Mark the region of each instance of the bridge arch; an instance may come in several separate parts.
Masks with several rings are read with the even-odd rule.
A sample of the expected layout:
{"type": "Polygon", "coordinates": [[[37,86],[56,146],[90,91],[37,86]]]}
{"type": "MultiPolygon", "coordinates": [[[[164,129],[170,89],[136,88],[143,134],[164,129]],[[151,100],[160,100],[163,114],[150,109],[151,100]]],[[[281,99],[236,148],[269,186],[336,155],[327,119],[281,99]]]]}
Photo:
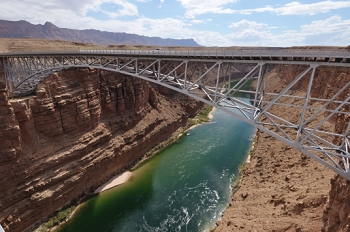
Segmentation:
{"type": "Polygon", "coordinates": [[[227,51],[212,53],[177,53],[173,51],[138,51],[120,52],[100,51],[76,51],[74,52],[62,52],[58,54],[51,52],[43,54],[16,54],[2,55],[2,60],[7,83],[13,96],[27,94],[32,91],[45,77],[54,72],[74,67],[79,68],[90,68],[116,72],[135,77],[161,85],[179,92],[222,110],[250,124],[296,149],[350,180],[350,115],[349,111],[350,103],[350,80],[344,80],[343,85],[331,95],[322,98],[315,95],[313,89],[319,84],[317,78],[318,72],[321,67],[350,67],[350,53],[332,55],[327,53],[297,55],[282,51],[248,51],[244,54],[241,50],[239,56],[227,51]],[[276,66],[282,69],[297,65],[298,71],[286,82],[284,87],[277,92],[272,87],[277,79],[276,74],[270,73],[276,66]],[[326,125],[333,117],[344,117],[346,123],[342,131],[329,130],[326,125]],[[297,118],[293,120],[287,119],[284,115],[276,112],[284,107],[292,107],[295,111],[297,118]],[[238,66],[249,67],[240,78],[235,78],[232,73],[238,66]],[[255,90],[248,90],[244,89],[245,84],[255,81],[255,90]],[[251,96],[250,103],[235,94],[247,94],[251,96]]]}

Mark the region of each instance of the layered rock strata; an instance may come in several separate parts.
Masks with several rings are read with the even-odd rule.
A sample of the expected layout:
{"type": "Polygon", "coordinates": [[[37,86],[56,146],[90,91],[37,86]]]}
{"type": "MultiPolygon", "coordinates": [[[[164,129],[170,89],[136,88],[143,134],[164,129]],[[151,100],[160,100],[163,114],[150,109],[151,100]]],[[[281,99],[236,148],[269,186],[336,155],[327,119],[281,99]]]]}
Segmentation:
{"type": "Polygon", "coordinates": [[[50,76],[37,86],[35,96],[19,99],[8,99],[6,85],[0,84],[0,139],[1,143],[0,158],[0,171],[7,174],[1,179],[0,206],[0,222],[6,231],[23,231],[30,226],[78,198],[91,192],[97,187],[108,180],[112,176],[125,170],[140,159],[151,148],[167,138],[180,127],[185,125],[189,116],[193,116],[201,106],[198,102],[171,92],[169,97],[158,93],[150,84],[137,78],[130,77],[119,74],[87,69],[70,69],[50,76]]]}
{"type": "MultiPolygon", "coordinates": [[[[274,138],[261,132],[257,132],[257,140],[250,164],[246,164],[243,168],[242,180],[238,191],[234,193],[230,205],[223,215],[222,219],[218,224],[216,231],[339,231],[349,231],[349,221],[350,205],[348,201],[350,194],[349,182],[337,175],[327,168],[274,138]]],[[[326,99],[331,97],[350,80],[350,73],[348,68],[331,68],[323,67],[315,72],[316,83],[312,90],[312,96],[326,99]]],[[[293,78],[304,69],[303,67],[279,66],[269,74],[271,88],[277,91],[287,84],[293,78]]],[[[343,115],[334,116],[326,125],[338,132],[344,132],[349,121],[349,115],[343,115]]],[[[301,96],[305,95],[304,91],[308,83],[308,78],[294,85],[292,92],[296,95],[301,96]]],[[[294,109],[287,107],[276,107],[273,109],[285,118],[295,117],[294,109]]],[[[342,110],[350,113],[349,103],[342,110]]],[[[348,97],[350,90],[343,92],[348,97]]]]}
{"type": "Polygon", "coordinates": [[[324,226],[322,231],[327,231],[331,232],[336,231],[350,231],[350,192],[349,181],[338,175],[331,179],[331,188],[324,213],[324,226]]]}

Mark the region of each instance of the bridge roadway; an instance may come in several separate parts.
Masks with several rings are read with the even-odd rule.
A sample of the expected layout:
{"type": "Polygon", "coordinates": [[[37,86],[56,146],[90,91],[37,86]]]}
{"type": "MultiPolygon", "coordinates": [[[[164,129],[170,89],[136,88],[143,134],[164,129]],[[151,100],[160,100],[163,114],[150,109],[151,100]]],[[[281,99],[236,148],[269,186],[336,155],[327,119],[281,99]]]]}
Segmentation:
{"type": "Polygon", "coordinates": [[[251,62],[254,60],[269,61],[296,61],[322,62],[337,63],[350,63],[350,49],[308,49],[286,48],[270,48],[260,49],[255,49],[218,50],[137,50],[63,50],[41,51],[17,52],[4,53],[0,51],[0,57],[19,57],[42,56],[107,56],[130,57],[150,57],[192,59],[212,59],[237,60],[235,61],[243,60],[251,62]]]}
{"type": "MultiPolygon", "coordinates": [[[[5,79],[12,96],[25,96],[33,93],[36,86],[49,75],[63,69],[74,68],[93,68],[115,72],[136,77],[165,86],[216,107],[248,123],[304,153],[337,173],[350,180],[350,112],[350,80],[338,80],[346,84],[339,89],[332,89],[334,94],[321,99],[314,94],[313,89],[319,84],[315,73],[321,68],[327,68],[335,70],[339,68],[350,70],[350,49],[334,49],[258,48],[256,49],[217,50],[87,50],[61,51],[37,51],[13,53],[0,53],[0,61],[4,69],[5,79]],[[297,69],[295,77],[288,81],[279,92],[269,87],[274,85],[275,79],[271,78],[270,71],[277,66],[283,68],[293,67],[297,69]],[[334,132],[326,123],[336,117],[346,119],[343,130],[334,132]],[[250,69],[238,79],[233,76],[238,67],[242,65],[250,69]],[[283,113],[285,106],[293,109],[296,117],[286,117],[283,113]],[[244,86],[253,82],[257,83],[254,90],[245,90],[244,86]],[[236,94],[243,94],[251,95],[250,103],[241,98],[236,94]],[[307,83],[305,87],[300,87],[303,83],[307,83]]],[[[331,75],[327,84],[332,87],[332,78],[347,78],[343,74],[338,77],[331,75]]]]}

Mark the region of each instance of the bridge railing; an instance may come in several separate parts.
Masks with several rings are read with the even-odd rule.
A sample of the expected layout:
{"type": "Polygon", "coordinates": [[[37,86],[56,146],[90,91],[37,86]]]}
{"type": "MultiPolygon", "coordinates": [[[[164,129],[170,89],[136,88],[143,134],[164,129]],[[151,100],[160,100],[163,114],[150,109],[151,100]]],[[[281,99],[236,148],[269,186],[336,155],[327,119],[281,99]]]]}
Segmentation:
{"type": "Polygon", "coordinates": [[[184,57],[311,57],[334,58],[350,58],[350,49],[297,49],[290,48],[288,49],[282,48],[284,49],[248,49],[226,50],[201,50],[197,51],[193,50],[63,50],[41,51],[16,52],[6,53],[0,53],[0,57],[13,56],[49,55],[110,55],[133,56],[158,56],[165,57],[163,56],[184,57]]]}
{"type": "MultiPolygon", "coordinates": [[[[160,56],[178,56],[185,57],[183,56],[194,57],[256,57],[325,57],[346,58],[350,58],[350,50],[340,49],[342,50],[336,50],[332,49],[328,50],[317,50],[295,49],[280,49],[276,50],[258,49],[243,49],[239,50],[213,50],[209,51],[205,50],[198,51],[190,50],[79,50],[78,53],[81,54],[91,54],[130,55],[134,55],[138,56],[142,55],[153,56],[157,55],[160,56]]],[[[68,50],[66,53],[70,53],[68,50]]]]}

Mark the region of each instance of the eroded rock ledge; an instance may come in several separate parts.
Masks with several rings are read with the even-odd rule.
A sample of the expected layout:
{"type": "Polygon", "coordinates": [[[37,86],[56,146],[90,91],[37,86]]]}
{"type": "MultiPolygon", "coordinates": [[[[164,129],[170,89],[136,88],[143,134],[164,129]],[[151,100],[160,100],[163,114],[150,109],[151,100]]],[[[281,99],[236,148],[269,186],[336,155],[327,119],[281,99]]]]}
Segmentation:
{"type": "Polygon", "coordinates": [[[0,172],[5,175],[0,181],[2,191],[0,191],[0,222],[6,231],[22,231],[79,197],[89,193],[106,181],[112,176],[123,171],[136,162],[151,148],[167,138],[180,127],[185,125],[189,116],[193,116],[203,104],[171,91],[164,91],[158,86],[150,86],[149,82],[119,74],[87,69],[70,69],[50,76],[38,85],[35,96],[19,99],[8,99],[6,85],[0,84],[0,141],[2,141],[0,155],[0,172]]]}

